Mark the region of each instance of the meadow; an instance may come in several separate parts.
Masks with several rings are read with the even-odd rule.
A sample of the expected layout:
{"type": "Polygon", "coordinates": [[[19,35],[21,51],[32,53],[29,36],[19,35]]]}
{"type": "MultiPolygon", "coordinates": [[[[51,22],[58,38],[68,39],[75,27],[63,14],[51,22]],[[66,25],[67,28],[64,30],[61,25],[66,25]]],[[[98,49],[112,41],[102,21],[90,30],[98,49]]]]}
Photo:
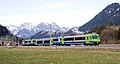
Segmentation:
{"type": "Polygon", "coordinates": [[[120,49],[44,49],[40,48],[42,49],[38,48],[0,48],[0,64],[120,64],[120,49]]]}

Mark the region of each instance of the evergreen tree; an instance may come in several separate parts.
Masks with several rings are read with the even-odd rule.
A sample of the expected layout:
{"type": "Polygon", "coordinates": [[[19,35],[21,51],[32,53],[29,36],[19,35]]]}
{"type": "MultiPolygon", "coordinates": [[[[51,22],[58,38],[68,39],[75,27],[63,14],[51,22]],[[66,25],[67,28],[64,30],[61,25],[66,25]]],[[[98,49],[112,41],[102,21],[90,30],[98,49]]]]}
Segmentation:
{"type": "Polygon", "coordinates": [[[119,27],[117,34],[117,39],[120,39],[120,29],[119,27]]]}

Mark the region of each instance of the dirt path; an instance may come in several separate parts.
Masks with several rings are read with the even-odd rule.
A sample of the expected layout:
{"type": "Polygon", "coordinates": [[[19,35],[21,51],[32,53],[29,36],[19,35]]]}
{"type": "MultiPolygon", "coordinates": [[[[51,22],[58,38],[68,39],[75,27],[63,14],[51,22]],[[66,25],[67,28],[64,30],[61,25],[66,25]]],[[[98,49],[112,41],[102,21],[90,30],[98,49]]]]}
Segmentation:
{"type": "Polygon", "coordinates": [[[120,46],[120,44],[99,44],[99,46],[120,46]]]}

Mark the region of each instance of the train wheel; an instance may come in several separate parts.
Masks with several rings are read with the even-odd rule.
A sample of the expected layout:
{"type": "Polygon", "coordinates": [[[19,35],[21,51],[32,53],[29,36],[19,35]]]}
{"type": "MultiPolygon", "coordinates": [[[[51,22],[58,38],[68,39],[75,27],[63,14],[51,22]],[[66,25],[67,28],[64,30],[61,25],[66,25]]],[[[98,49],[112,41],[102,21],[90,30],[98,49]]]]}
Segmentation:
{"type": "Polygon", "coordinates": [[[97,46],[98,45],[97,42],[94,42],[94,46],[97,46]]]}
{"type": "Polygon", "coordinates": [[[92,46],[92,44],[89,45],[92,46]]]}

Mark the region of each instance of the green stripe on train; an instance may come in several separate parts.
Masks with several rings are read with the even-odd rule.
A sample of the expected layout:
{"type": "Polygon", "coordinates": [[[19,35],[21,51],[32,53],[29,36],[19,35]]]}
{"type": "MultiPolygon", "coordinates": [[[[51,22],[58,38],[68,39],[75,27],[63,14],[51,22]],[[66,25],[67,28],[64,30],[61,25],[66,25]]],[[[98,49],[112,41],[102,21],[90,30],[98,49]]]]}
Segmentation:
{"type": "Polygon", "coordinates": [[[86,43],[87,44],[89,44],[88,36],[85,37],[86,43]]]}
{"type": "Polygon", "coordinates": [[[90,42],[91,37],[90,39],[91,36],[92,38],[92,34],[86,34],[85,41],[86,39],[86,44],[89,44],[90,42]]]}
{"type": "MultiPolygon", "coordinates": [[[[94,35],[92,34],[86,34],[86,44],[90,44],[90,40],[93,40],[92,36],[94,35]]],[[[91,42],[91,44],[92,44],[92,43],[91,42]]]]}
{"type": "Polygon", "coordinates": [[[64,37],[62,37],[62,44],[64,44],[64,37]]]}
{"type": "Polygon", "coordinates": [[[50,43],[52,46],[53,42],[53,38],[50,38],[50,43]]]}

